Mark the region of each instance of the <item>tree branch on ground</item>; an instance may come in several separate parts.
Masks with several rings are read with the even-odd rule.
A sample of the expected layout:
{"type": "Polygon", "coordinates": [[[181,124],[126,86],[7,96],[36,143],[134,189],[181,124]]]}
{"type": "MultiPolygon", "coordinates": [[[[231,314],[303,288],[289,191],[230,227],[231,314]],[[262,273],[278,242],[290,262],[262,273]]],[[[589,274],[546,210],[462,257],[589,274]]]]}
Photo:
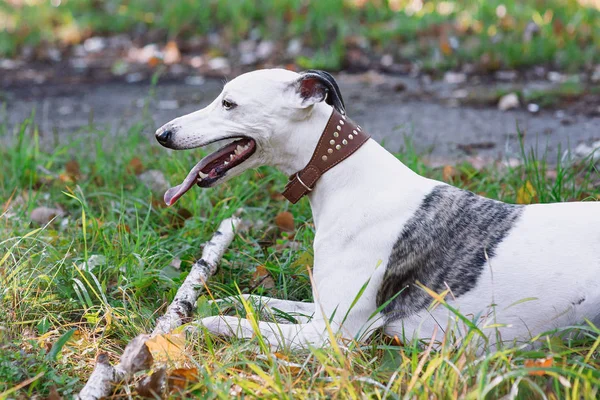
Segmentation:
{"type": "Polygon", "coordinates": [[[117,365],[113,366],[109,362],[107,354],[101,353],[97,356],[95,368],[87,382],[76,398],[82,400],[96,400],[108,396],[112,393],[114,385],[131,377],[134,373],[148,369],[152,363],[152,357],[145,343],[149,339],[154,336],[167,333],[184,324],[191,321],[196,302],[206,282],[216,271],[221,258],[233,239],[236,231],[241,222],[240,218],[232,217],[222,221],[218,229],[210,241],[205,244],[201,259],[194,263],[190,272],[176,294],[164,315],[158,319],[152,334],[141,334],[134,338],[126,347],[117,365]]]}

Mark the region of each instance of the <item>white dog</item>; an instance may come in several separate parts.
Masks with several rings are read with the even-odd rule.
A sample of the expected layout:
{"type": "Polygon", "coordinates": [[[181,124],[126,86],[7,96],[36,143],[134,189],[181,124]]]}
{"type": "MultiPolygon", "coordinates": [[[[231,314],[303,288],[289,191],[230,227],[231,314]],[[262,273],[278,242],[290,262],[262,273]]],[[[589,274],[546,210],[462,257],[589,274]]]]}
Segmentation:
{"type": "MultiPolygon", "coordinates": [[[[520,206],[502,203],[417,175],[372,139],[366,140],[342,161],[308,182],[295,178],[295,186],[308,193],[315,225],[313,287],[314,304],[262,298],[268,306],[291,314],[313,315],[294,324],[258,323],[262,335],[273,346],[323,346],[332,332],[348,339],[360,338],[383,326],[385,333],[409,340],[414,337],[431,338],[433,332],[472,323],[492,342],[526,340],[546,331],[583,322],[600,323],[600,205],[591,202],[520,206]],[[434,300],[435,293],[443,293],[446,305],[434,300]]],[[[170,205],[194,185],[212,187],[254,167],[271,164],[290,176],[302,170],[318,156],[320,161],[332,157],[362,131],[347,118],[337,84],[329,74],[317,70],[302,74],[280,69],[247,72],[226,84],[221,94],[208,107],[169,122],[155,133],[160,144],[173,149],[191,149],[222,141],[231,142],[196,165],[182,184],[166,192],[165,201],[170,205]],[[320,137],[332,131],[332,140],[320,137]],[[327,144],[316,152],[317,144],[327,144]]],[[[250,321],[231,316],[203,318],[202,325],[215,334],[253,337],[250,321]]]]}

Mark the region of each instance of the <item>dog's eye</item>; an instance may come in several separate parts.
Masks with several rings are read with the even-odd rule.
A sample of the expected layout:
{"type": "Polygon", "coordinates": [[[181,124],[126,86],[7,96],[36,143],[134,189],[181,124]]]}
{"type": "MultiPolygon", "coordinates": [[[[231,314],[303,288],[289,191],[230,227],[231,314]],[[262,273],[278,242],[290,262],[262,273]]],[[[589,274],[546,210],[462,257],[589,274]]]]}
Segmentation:
{"type": "Polygon", "coordinates": [[[229,110],[235,107],[236,105],[236,104],[228,100],[223,99],[222,102],[222,106],[227,110],[229,110]]]}

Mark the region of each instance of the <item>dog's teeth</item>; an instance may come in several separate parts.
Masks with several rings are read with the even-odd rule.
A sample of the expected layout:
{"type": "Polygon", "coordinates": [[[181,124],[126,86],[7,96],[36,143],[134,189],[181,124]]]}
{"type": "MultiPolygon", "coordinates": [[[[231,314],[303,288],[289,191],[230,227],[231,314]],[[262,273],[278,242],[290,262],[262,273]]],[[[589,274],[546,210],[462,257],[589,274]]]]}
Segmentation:
{"type": "Polygon", "coordinates": [[[198,175],[200,179],[204,179],[204,178],[208,177],[208,174],[204,174],[201,170],[200,172],[199,170],[198,175]]]}
{"type": "Polygon", "coordinates": [[[230,162],[226,161],[225,160],[224,165],[228,165],[229,163],[230,162]]]}
{"type": "Polygon", "coordinates": [[[232,161],[235,157],[235,155],[233,154],[231,154],[229,160],[230,161],[232,161]]]}

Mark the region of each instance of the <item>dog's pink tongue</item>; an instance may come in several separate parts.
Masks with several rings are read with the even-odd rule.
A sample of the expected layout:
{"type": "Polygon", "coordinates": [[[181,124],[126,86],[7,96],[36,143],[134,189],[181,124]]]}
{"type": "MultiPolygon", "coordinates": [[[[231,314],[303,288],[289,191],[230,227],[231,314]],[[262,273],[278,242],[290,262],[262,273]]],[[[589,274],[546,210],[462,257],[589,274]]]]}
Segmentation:
{"type": "Polygon", "coordinates": [[[187,176],[182,183],[174,187],[167,190],[164,195],[164,199],[165,203],[169,206],[173,205],[175,202],[189,190],[191,189],[193,185],[197,182],[198,174],[203,166],[204,166],[202,162],[200,162],[189,172],[187,176]]]}

